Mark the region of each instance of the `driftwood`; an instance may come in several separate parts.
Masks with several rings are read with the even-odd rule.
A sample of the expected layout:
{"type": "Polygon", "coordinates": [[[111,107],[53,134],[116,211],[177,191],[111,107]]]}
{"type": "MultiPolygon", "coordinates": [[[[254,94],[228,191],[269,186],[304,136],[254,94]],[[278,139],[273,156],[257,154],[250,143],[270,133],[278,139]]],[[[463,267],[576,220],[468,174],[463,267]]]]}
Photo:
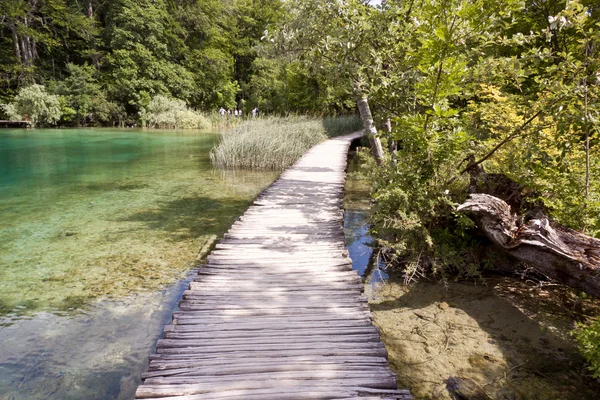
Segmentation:
{"type": "Polygon", "coordinates": [[[464,204],[458,207],[459,211],[468,212],[474,215],[479,227],[492,242],[504,249],[507,253],[548,277],[592,295],[600,298],[600,240],[594,238],[568,228],[548,219],[541,211],[533,218],[523,222],[517,215],[512,213],[509,205],[504,201],[491,195],[474,193],[464,204]]]}

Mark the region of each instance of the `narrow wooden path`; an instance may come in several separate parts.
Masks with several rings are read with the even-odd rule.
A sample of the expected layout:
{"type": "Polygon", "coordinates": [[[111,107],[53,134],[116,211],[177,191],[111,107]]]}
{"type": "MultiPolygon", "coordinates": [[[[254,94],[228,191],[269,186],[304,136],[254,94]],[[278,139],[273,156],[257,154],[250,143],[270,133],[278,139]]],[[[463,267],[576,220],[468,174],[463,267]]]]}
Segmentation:
{"type": "Polygon", "coordinates": [[[183,297],[178,310],[173,315],[173,323],[165,327],[164,339],[158,340],[156,354],[151,355],[148,369],[136,393],[137,399],[154,398],[185,400],[206,399],[275,400],[310,399],[411,399],[408,390],[397,390],[396,377],[389,369],[386,350],[380,340],[378,331],[372,324],[367,299],[362,296],[363,283],[352,267],[346,250],[343,229],[343,200],[347,151],[351,141],[361,135],[354,134],[330,140],[313,148],[264,192],[229,231],[211,254],[183,297]]]}

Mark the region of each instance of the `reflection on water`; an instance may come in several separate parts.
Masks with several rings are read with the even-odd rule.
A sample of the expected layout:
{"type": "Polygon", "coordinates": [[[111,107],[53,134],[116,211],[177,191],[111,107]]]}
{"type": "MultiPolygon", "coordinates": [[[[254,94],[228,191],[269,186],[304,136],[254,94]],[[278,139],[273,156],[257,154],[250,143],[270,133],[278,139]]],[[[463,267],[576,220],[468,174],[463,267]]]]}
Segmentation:
{"type": "Polygon", "coordinates": [[[351,153],[348,160],[348,171],[345,189],[345,193],[344,206],[345,210],[344,217],[344,232],[348,251],[354,268],[367,284],[375,284],[383,281],[388,278],[387,274],[384,272],[385,266],[383,262],[378,260],[373,251],[372,245],[373,239],[369,234],[368,215],[367,211],[370,207],[369,194],[369,185],[365,176],[360,173],[360,161],[357,155],[351,153]]]}
{"type": "Polygon", "coordinates": [[[368,216],[366,210],[345,210],[344,219],[344,229],[346,238],[347,246],[354,270],[356,270],[367,284],[373,284],[381,282],[387,279],[388,275],[384,272],[385,266],[384,262],[380,260],[376,269],[377,258],[373,253],[372,243],[373,239],[369,234],[368,216]]]}
{"type": "Polygon", "coordinates": [[[85,130],[0,130],[0,312],[0,399],[90,399],[131,398],[136,380],[159,332],[163,320],[169,316],[181,291],[177,281],[186,275],[201,249],[225,231],[256,195],[274,179],[274,173],[223,172],[212,170],[208,155],[219,136],[210,133],[85,130]]]}

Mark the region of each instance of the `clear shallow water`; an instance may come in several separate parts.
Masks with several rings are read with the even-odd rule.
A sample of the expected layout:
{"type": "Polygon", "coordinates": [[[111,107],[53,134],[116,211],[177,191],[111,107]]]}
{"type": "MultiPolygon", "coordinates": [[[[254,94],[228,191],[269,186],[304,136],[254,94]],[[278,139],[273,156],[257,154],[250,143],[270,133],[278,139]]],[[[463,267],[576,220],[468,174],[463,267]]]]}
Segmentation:
{"type": "Polygon", "coordinates": [[[0,316],[0,399],[93,399],[130,398],[146,357],[160,332],[160,326],[170,314],[181,291],[180,281],[190,269],[199,252],[225,231],[256,195],[274,179],[274,173],[222,172],[212,170],[208,155],[218,136],[211,133],[87,130],[0,130],[0,316]]]}
{"type": "Polygon", "coordinates": [[[348,158],[348,171],[345,188],[344,209],[344,231],[347,247],[353,266],[367,285],[366,290],[371,291],[372,287],[388,279],[388,276],[384,270],[386,266],[381,260],[376,268],[377,261],[373,255],[373,249],[371,245],[374,239],[369,233],[368,210],[370,206],[369,183],[365,175],[359,173],[361,166],[359,157],[351,152],[348,158]]]}
{"type": "Polygon", "coordinates": [[[373,259],[372,237],[369,233],[368,216],[366,210],[356,209],[346,209],[344,215],[344,228],[349,255],[352,261],[353,269],[357,271],[360,276],[363,277],[363,281],[368,284],[374,284],[382,282],[388,279],[388,274],[384,271],[385,265],[381,260],[378,268],[375,268],[376,260],[373,259]]]}

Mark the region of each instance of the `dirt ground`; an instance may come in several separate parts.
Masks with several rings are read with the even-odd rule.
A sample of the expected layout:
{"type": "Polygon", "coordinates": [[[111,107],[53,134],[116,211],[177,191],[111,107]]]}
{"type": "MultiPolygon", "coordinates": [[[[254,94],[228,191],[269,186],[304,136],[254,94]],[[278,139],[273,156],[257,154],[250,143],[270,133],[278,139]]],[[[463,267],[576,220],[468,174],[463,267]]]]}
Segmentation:
{"type": "Polygon", "coordinates": [[[438,283],[422,281],[410,287],[391,281],[368,291],[374,321],[380,328],[392,367],[398,375],[399,385],[410,389],[416,399],[451,399],[446,382],[459,382],[468,399],[541,399],[600,399],[600,383],[590,377],[569,333],[578,319],[585,315],[600,314],[599,300],[581,302],[573,292],[561,286],[546,286],[505,277],[487,277],[485,283],[449,283],[447,288],[438,283]]]}

